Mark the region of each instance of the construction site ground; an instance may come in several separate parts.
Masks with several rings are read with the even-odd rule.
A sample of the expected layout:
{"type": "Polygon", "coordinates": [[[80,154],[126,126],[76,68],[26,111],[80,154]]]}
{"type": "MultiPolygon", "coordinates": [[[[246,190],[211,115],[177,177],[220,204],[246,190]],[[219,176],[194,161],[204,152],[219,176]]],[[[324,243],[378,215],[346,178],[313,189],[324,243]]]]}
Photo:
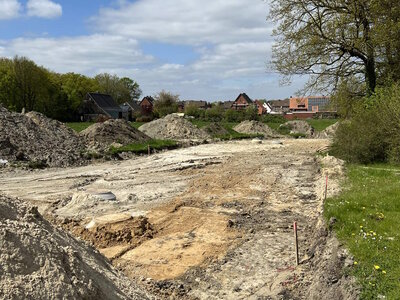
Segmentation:
{"type": "Polygon", "coordinates": [[[120,161],[111,161],[80,167],[27,171],[17,169],[0,175],[1,193],[29,201],[39,207],[39,211],[53,223],[69,231],[75,236],[91,243],[117,267],[130,277],[155,294],[157,298],[212,299],[287,299],[285,295],[301,299],[306,288],[312,284],[307,280],[316,274],[307,274],[312,270],[295,264],[293,222],[298,221],[300,261],[307,261],[321,217],[323,200],[324,180],[316,154],[316,150],[329,145],[329,140],[288,139],[281,142],[266,140],[260,144],[249,141],[239,141],[203,145],[120,161]],[[116,196],[116,200],[101,200],[96,194],[110,192],[116,196]],[[295,291],[303,286],[304,291],[295,291]]]}

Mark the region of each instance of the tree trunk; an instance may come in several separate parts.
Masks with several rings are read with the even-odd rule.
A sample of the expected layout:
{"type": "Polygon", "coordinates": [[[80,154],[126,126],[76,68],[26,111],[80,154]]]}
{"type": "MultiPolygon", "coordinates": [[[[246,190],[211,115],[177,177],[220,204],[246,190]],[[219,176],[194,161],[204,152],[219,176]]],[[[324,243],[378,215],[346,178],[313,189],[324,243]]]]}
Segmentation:
{"type": "Polygon", "coordinates": [[[368,59],[367,60],[365,63],[365,78],[367,85],[367,93],[368,95],[372,95],[375,91],[376,86],[376,82],[377,78],[376,79],[375,64],[375,60],[373,57],[368,59]]]}

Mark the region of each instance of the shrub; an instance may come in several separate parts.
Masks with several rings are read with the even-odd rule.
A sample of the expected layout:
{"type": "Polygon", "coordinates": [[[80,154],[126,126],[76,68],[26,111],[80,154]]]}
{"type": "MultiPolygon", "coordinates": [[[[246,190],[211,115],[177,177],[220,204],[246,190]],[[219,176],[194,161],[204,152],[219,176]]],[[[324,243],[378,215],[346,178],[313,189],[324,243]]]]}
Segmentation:
{"type": "Polygon", "coordinates": [[[163,117],[169,114],[175,113],[178,112],[178,107],[179,95],[176,95],[169,92],[163,91],[162,91],[155,96],[154,110],[156,114],[160,117],[163,117]]]}
{"type": "Polygon", "coordinates": [[[389,161],[395,163],[400,163],[400,86],[396,84],[392,86],[379,89],[378,88],[375,95],[364,99],[357,104],[353,111],[351,121],[342,122],[336,133],[332,149],[332,153],[350,162],[366,163],[370,163],[378,161],[389,161]]]}

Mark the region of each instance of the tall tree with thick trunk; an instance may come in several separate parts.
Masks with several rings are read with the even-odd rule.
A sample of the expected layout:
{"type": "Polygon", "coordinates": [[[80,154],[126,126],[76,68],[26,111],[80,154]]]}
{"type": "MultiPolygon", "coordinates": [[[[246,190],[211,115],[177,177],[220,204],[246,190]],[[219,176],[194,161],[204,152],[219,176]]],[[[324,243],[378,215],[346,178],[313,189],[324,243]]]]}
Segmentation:
{"type": "MultiPolygon", "coordinates": [[[[277,24],[274,33],[276,40],[273,50],[273,64],[278,71],[290,79],[293,75],[311,75],[306,88],[321,90],[334,88],[338,85],[341,79],[350,78],[356,78],[365,85],[367,94],[373,93],[376,87],[380,64],[389,59],[399,62],[398,57],[392,58],[392,50],[388,58],[384,50],[383,37],[378,35],[384,31],[379,20],[392,20],[397,16],[382,17],[387,13],[381,10],[383,3],[391,0],[271,0],[270,19],[277,24]]],[[[393,47],[393,43],[389,39],[399,31],[392,26],[392,31],[385,31],[387,44],[393,47]]],[[[396,8],[400,4],[391,1],[396,8]]]]}

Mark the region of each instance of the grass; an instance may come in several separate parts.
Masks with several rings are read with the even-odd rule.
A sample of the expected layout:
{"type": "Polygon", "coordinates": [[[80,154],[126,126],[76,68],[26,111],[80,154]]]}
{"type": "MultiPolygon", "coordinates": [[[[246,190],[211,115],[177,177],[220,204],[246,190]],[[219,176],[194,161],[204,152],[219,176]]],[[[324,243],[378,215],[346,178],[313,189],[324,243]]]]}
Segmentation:
{"type": "Polygon", "coordinates": [[[355,275],[363,289],[361,299],[374,299],[383,298],[378,295],[384,296],[388,299],[400,299],[400,203],[399,199],[400,173],[400,167],[384,164],[370,166],[352,165],[348,166],[348,179],[344,191],[340,196],[327,200],[325,207],[325,215],[327,220],[334,216],[337,220],[334,227],[339,239],[346,245],[355,258],[355,262],[351,272],[355,275]]]}
{"type": "Polygon", "coordinates": [[[339,120],[335,119],[308,119],[307,122],[318,132],[322,131],[328,127],[334,124],[339,120]]]}
{"type": "MultiPolygon", "coordinates": [[[[77,132],[80,132],[84,130],[95,123],[92,122],[70,122],[65,124],[77,132]]],[[[146,124],[143,122],[131,122],[132,127],[133,127],[137,129],[144,124],[146,124]]]]}
{"type": "Polygon", "coordinates": [[[84,130],[90,126],[94,124],[95,123],[89,122],[68,122],[70,123],[66,123],[66,127],[67,126],[79,133],[80,132],[84,130]]]}
{"type": "Polygon", "coordinates": [[[112,154],[116,154],[124,152],[130,152],[138,154],[143,154],[148,153],[148,146],[150,146],[151,151],[157,150],[170,149],[174,149],[178,147],[178,143],[176,141],[170,140],[151,140],[149,141],[143,142],[130,144],[119,148],[111,147],[110,152],[112,154]]]}

